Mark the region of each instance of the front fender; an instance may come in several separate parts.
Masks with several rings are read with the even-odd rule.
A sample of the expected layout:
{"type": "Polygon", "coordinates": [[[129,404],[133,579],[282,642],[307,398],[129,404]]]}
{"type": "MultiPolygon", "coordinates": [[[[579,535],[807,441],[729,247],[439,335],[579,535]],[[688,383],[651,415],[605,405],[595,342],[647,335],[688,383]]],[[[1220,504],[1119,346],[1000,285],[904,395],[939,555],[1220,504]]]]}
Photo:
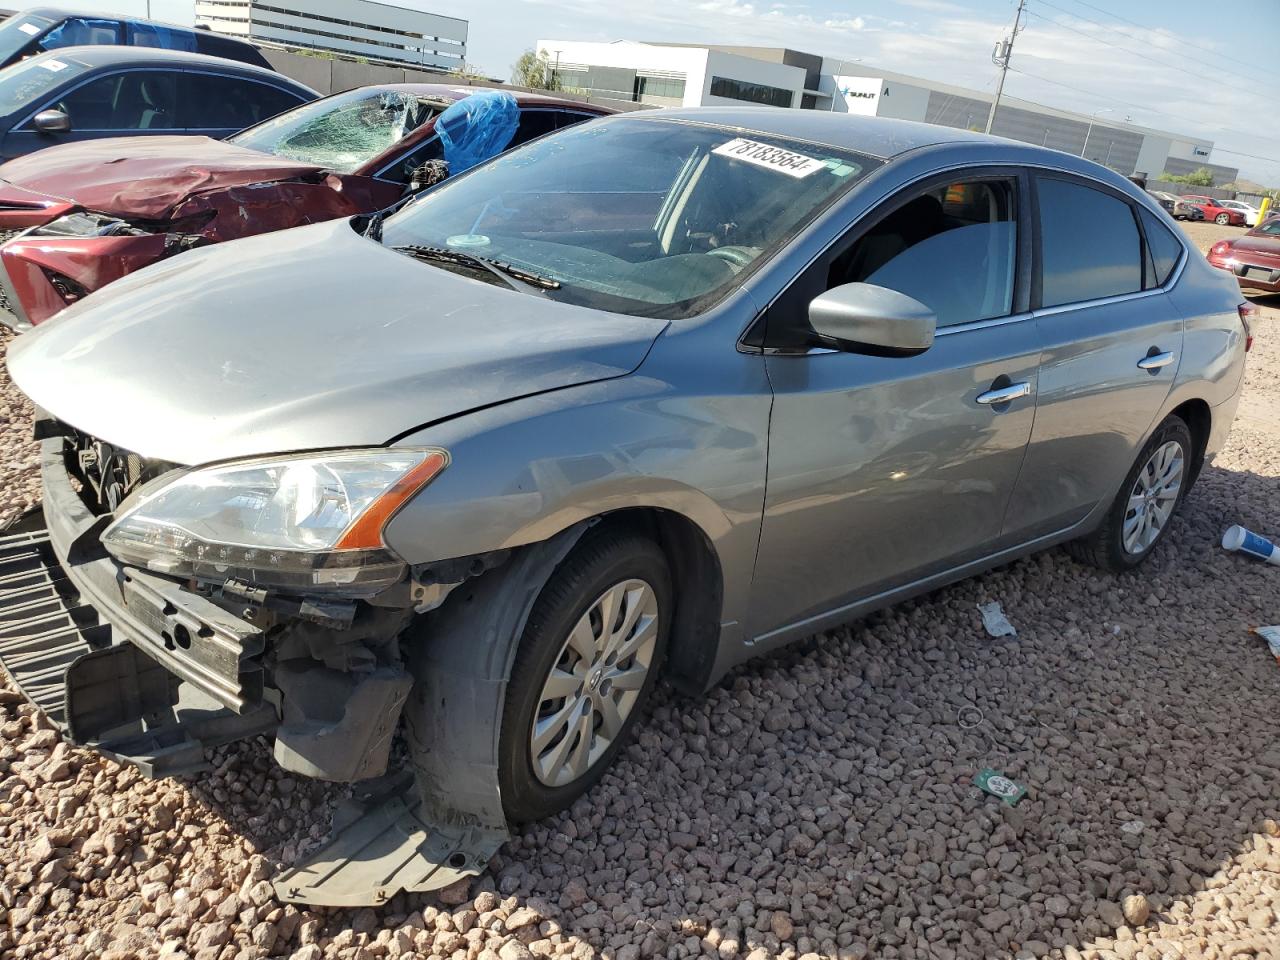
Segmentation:
{"type": "Polygon", "coordinates": [[[723,621],[737,621],[745,609],[763,508],[770,395],[759,358],[735,355],[734,362],[752,363],[759,373],[738,382],[737,392],[708,372],[704,389],[692,394],[669,383],[638,374],[556,391],[469,414],[400,439],[402,445],[438,445],[450,450],[451,465],[392,519],[384,533],[388,546],[410,563],[428,563],[544,541],[580,521],[622,509],[647,508],[667,510],[687,518],[701,530],[716,552],[724,577],[723,621]]]}

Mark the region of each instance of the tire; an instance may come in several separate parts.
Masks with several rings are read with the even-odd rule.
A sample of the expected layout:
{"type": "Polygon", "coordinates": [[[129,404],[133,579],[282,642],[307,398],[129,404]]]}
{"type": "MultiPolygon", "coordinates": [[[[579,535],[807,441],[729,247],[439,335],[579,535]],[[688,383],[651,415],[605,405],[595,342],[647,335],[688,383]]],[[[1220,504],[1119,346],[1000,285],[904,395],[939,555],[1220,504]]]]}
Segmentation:
{"type": "MultiPolygon", "coordinates": [[[[1136,567],[1149,557],[1158,543],[1164,538],[1192,482],[1191,469],[1194,453],[1194,444],[1188,427],[1181,418],[1171,415],[1163,421],[1144,445],[1124,481],[1112,505],[1099,526],[1093,533],[1065,545],[1069,554],[1077,560],[1109,571],[1120,572],[1136,567]],[[1165,497],[1153,497],[1146,510],[1158,516],[1166,503],[1168,511],[1150,539],[1141,536],[1133,548],[1126,548],[1126,521],[1134,517],[1141,527],[1141,520],[1137,510],[1131,509],[1131,496],[1143,489],[1139,485],[1140,479],[1158,453],[1171,444],[1179,446],[1180,465],[1177,486],[1170,504],[1165,497]]],[[[1161,483],[1164,493],[1170,488],[1161,483]]]]}
{"type": "Polygon", "coordinates": [[[1220,214],[1215,217],[1215,222],[1219,225],[1229,225],[1230,217],[1226,214],[1220,214]]]}
{"type": "Polygon", "coordinates": [[[598,781],[632,733],[661,672],[674,605],[671,575],[663,552],[652,540],[631,531],[604,530],[590,533],[558,567],[535,602],[519,644],[505,699],[499,745],[499,785],[507,819],[519,823],[542,819],[565,809],[598,781]],[[626,636],[613,630],[613,638],[625,650],[643,635],[653,639],[615,662],[608,659],[611,638],[603,635],[601,609],[611,592],[619,609],[615,625],[627,626],[627,615],[637,610],[635,623],[626,636]],[[579,687],[559,699],[546,698],[554,667],[560,688],[576,679],[579,687]],[[537,750],[539,761],[535,769],[534,724],[540,722],[545,735],[537,750]],[[608,724],[603,711],[606,699],[616,703],[608,724]],[[633,672],[647,652],[648,664],[641,675],[633,672]],[[585,620],[589,635],[575,630],[585,620]],[[613,678],[630,677],[626,686],[613,678]],[[591,738],[584,751],[578,747],[591,738]]]}

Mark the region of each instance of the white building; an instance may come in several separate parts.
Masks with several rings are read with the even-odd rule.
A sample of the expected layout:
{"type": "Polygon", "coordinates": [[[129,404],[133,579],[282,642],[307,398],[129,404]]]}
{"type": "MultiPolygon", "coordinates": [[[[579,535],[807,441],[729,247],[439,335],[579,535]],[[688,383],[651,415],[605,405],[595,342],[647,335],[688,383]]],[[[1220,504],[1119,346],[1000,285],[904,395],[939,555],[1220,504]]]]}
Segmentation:
{"type": "Polygon", "coordinates": [[[798,106],[805,77],[791,66],[738,55],[719,48],[630,42],[586,42],[539,40],[536,50],[547,55],[548,65],[565,89],[659,106],[691,106],[750,102],[781,106],[798,106]]]}
{"type": "MultiPolygon", "coordinates": [[[[585,42],[545,39],[537,43],[564,88],[659,106],[755,103],[907,119],[983,131],[993,102],[992,94],[784,48],[680,45],[632,42],[585,42]]],[[[992,128],[994,134],[1086,156],[1127,175],[1144,174],[1154,179],[1162,173],[1183,174],[1204,166],[1214,173],[1216,184],[1235,180],[1237,169],[1210,163],[1213,140],[1126,123],[1122,108],[1100,110],[1091,117],[1005,96],[1002,100],[992,128]]]]}
{"type": "Polygon", "coordinates": [[[195,22],[222,33],[271,45],[321,50],[380,61],[449,69],[460,66],[465,60],[469,21],[367,0],[273,0],[265,3],[254,0],[195,0],[195,22]]]}

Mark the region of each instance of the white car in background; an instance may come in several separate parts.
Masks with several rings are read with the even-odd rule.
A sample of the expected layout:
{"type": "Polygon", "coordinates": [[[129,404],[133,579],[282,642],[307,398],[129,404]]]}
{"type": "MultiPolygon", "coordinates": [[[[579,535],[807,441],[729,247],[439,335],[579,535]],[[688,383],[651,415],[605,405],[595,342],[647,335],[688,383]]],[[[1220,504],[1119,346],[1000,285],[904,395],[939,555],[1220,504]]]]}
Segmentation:
{"type": "Polygon", "coordinates": [[[1260,212],[1259,208],[1253,206],[1245,202],[1236,200],[1225,200],[1219,202],[1218,206],[1241,211],[1245,216],[1245,220],[1246,226],[1251,228],[1257,226],[1260,212]]]}

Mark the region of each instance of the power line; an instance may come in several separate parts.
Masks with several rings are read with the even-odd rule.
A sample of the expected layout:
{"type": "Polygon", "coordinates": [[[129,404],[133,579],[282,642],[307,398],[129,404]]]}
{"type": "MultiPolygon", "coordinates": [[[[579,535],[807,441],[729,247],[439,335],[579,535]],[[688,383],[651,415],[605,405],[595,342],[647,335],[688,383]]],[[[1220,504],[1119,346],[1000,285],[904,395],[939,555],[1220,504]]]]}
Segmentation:
{"type": "MultiPolygon", "coordinates": [[[[1168,39],[1198,52],[1229,62],[1234,66],[1239,66],[1239,61],[1231,56],[1212,50],[1207,47],[1185,40],[1170,32],[1163,35],[1168,39]]],[[[1102,23],[1056,5],[1048,0],[1038,0],[1046,5],[1058,10],[1106,29],[1120,31],[1123,35],[1142,42],[1143,38],[1114,26],[1102,23]]],[[[1116,14],[1083,0],[1071,0],[1076,3],[1150,33],[1155,33],[1149,26],[1116,14]]],[[[1245,78],[1255,81],[1261,80],[1270,84],[1273,78],[1264,74],[1257,74],[1245,78]]],[[[1215,67],[1225,73],[1232,73],[1236,76],[1245,77],[1244,74],[1215,67]]]]}
{"type": "Polygon", "coordinates": [[[1213,83],[1218,83],[1220,78],[1211,77],[1186,68],[1185,66],[1158,59],[1124,46],[1102,38],[1088,32],[1078,29],[1046,15],[1032,11],[1028,11],[1031,15],[1097,43],[1101,43],[1123,51],[1127,53],[1169,69],[1175,69],[1213,83]]]}
{"type": "MultiPolygon", "coordinates": [[[[1008,68],[1013,72],[1088,96],[1103,99],[1177,120],[1182,120],[1186,118],[1144,105],[1087,90],[1017,68],[1008,68]]],[[[1270,163],[1280,162],[1274,157],[1264,157],[1228,149],[1215,144],[1212,149],[1237,156],[1241,156],[1270,163]]],[[[1228,128],[1219,128],[1227,133],[1260,139],[1267,139],[1252,133],[1248,133],[1228,128]]]]}

